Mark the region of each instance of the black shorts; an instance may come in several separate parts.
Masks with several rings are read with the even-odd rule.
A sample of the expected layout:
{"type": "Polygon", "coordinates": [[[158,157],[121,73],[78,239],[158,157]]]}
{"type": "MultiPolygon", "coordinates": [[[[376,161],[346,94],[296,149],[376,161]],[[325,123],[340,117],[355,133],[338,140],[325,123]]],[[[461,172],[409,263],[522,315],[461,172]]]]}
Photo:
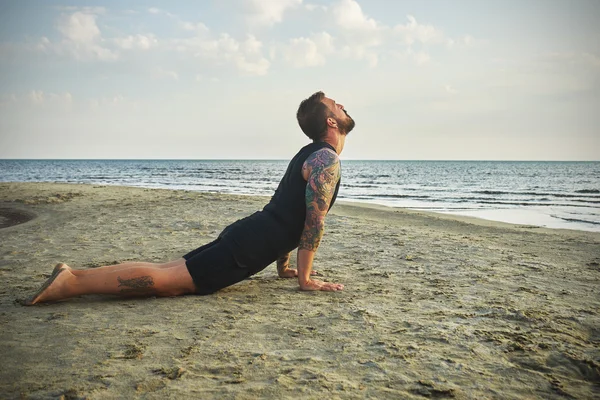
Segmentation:
{"type": "Polygon", "coordinates": [[[251,275],[251,271],[247,269],[239,267],[230,250],[219,238],[183,256],[186,261],[187,268],[195,284],[198,294],[204,295],[213,293],[225,287],[232,285],[245,279],[251,275]]]}

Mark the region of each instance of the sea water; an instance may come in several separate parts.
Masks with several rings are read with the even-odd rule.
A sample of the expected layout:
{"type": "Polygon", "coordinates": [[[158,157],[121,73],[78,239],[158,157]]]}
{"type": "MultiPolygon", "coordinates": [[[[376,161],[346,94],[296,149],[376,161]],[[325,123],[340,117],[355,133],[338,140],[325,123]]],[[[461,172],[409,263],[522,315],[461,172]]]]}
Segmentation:
{"type": "MultiPolygon", "coordinates": [[[[370,161],[344,160],[342,164],[343,176],[339,196],[340,200],[364,202],[389,206],[465,215],[519,224],[596,231],[600,232],[600,162],[426,161],[370,161]]],[[[58,182],[174,189],[221,193],[256,195],[272,195],[287,166],[287,161],[277,160],[0,160],[0,182],[58,182]]]]}

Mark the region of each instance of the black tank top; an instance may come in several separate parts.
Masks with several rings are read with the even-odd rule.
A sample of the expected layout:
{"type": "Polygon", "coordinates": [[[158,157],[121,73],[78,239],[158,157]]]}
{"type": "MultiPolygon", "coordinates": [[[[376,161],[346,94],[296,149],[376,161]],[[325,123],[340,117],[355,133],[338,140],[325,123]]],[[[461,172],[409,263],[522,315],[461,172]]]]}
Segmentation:
{"type": "MultiPolygon", "coordinates": [[[[335,152],[335,149],[330,144],[323,142],[316,142],[303,147],[289,163],[287,170],[282,179],[270,202],[265,206],[263,210],[270,213],[283,224],[290,227],[291,231],[301,234],[304,227],[306,212],[305,194],[307,181],[305,181],[302,175],[302,168],[307,158],[315,152],[323,148],[329,148],[335,152]]],[[[338,181],[333,197],[330,204],[330,208],[335,202],[339,188],[340,181],[338,181]]]]}
{"type": "MultiPolygon", "coordinates": [[[[324,142],[314,142],[302,148],[290,162],[286,171],[269,203],[262,210],[236,222],[228,227],[221,233],[220,237],[232,252],[239,266],[251,269],[253,273],[259,272],[278,258],[288,253],[297,247],[303,230],[306,216],[305,192],[307,183],[302,176],[302,167],[307,158],[315,152],[323,148],[328,148],[335,151],[334,147],[324,142]]],[[[341,179],[337,184],[329,209],[334,205],[339,189],[341,179]]]]}

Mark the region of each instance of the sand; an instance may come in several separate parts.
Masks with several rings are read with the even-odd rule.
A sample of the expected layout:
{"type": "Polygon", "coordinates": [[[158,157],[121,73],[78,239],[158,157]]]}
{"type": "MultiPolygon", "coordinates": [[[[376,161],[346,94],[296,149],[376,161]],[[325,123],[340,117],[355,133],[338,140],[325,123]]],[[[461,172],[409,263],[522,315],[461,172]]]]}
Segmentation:
{"type": "Polygon", "coordinates": [[[325,280],[346,284],[344,292],[300,292],[294,280],[278,279],[274,265],[250,279],[210,296],[138,299],[92,296],[76,298],[54,304],[26,307],[19,303],[41,286],[59,260],[79,269],[127,261],[167,261],[212,240],[228,224],[261,208],[267,198],[134,188],[38,183],[0,183],[0,276],[0,398],[44,399],[49,398],[204,398],[244,399],[267,398],[384,398],[530,399],[597,398],[600,394],[600,233],[545,229],[413,211],[337,203],[328,217],[325,236],[316,257],[315,267],[325,280]],[[16,215],[21,223],[10,226],[16,215]]]}

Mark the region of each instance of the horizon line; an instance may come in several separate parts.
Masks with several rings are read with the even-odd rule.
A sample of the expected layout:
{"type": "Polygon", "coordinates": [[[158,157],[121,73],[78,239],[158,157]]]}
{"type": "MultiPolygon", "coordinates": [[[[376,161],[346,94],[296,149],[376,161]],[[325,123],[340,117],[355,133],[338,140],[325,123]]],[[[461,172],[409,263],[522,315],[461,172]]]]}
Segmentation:
{"type": "MultiPolygon", "coordinates": [[[[195,159],[187,158],[0,158],[0,161],[289,161],[289,159],[279,158],[199,158],[195,159]]],[[[341,161],[410,161],[449,162],[600,162],[600,159],[594,160],[552,159],[461,159],[373,159],[360,159],[348,158],[341,161]]]]}

